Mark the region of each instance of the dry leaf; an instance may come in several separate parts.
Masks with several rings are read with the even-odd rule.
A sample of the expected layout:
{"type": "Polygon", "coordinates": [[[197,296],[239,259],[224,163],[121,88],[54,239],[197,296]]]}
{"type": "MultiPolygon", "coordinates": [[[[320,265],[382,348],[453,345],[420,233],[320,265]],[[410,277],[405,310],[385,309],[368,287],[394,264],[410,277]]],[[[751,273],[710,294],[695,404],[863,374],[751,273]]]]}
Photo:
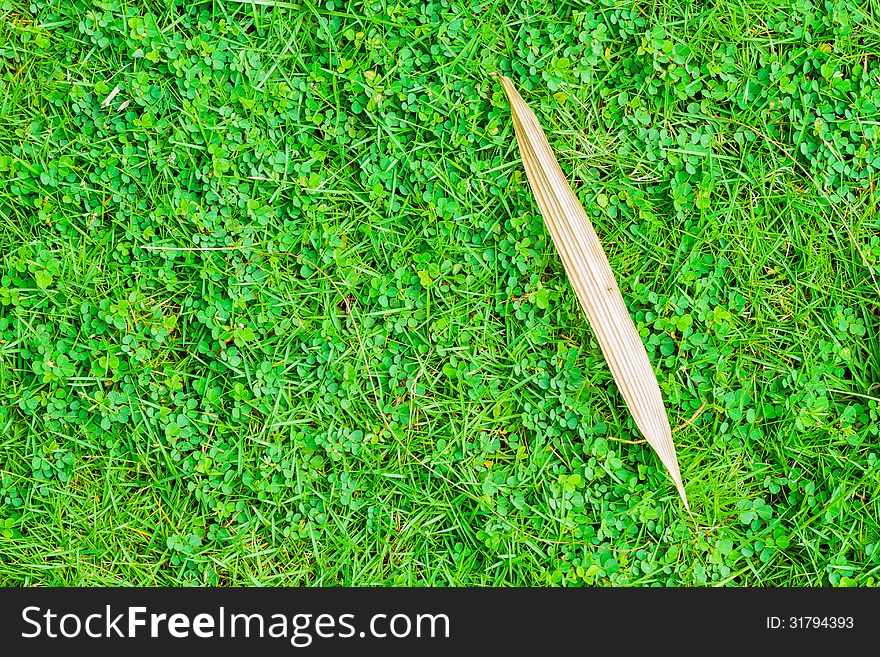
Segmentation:
{"type": "Polygon", "coordinates": [[[561,170],[537,119],[508,78],[499,75],[510,102],[516,137],[528,179],[545,223],[561,258],[568,277],[595,333],[612,375],[639,429],[656,452],[667,469],[685,505],[689,509],[672,438],[671,431],[658,384],[642,341],[630,316],[596,232],[561,170]]]}

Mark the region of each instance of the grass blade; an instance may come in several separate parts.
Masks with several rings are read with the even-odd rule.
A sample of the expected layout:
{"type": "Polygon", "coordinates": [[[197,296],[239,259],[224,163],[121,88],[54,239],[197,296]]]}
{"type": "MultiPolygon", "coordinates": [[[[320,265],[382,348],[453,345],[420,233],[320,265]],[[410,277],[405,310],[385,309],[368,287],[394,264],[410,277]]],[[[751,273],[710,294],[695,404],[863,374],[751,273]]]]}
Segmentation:
{"type": "Polygon", "coordinates": [[[667,469],[685,505],[689,509],[668,421],[658,383],[648,359],[644,345],[630,316],[596,232],[559,166],[538,120],[508,78],[499,75],[510,103],[516,137],[528,180],[546,225],[563,263],[567,275],[595,333],[612,375],[639,429],[656,452],[667,469]]]}

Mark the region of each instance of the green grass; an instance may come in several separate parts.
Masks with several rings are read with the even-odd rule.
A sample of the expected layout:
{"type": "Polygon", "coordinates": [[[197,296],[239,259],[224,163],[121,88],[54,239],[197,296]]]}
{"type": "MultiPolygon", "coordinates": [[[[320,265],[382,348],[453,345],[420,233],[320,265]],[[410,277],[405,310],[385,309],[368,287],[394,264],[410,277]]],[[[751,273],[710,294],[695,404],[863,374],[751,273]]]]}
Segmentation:
{"type": "Polygon", "coordinates": [[[6,585],[876,585],[880,575],[880,417],[878,142],[880,111],[880,9],[879,3],[782,1],[422,2],[175,2],[0,0],[0,581],[6,585]],[[661,382],[694,517],[686,514],[661,464],[636,431],[569,285],[526,184],[504,95],[492,72],[510,75],[537,113],[601,238],[661,382]]]}

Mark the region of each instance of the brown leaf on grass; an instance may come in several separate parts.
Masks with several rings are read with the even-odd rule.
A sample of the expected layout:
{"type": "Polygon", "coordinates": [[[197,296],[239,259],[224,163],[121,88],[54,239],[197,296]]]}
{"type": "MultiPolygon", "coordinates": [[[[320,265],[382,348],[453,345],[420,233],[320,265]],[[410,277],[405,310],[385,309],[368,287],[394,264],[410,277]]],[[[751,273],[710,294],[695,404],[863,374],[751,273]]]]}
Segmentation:
{"type": "Polygon", "coordinates": [[[559,166],[538,120],[507,77],[499,76],[510,102],[516,138],[528,180],[546,225],[563,263],[567,275],[594,331],[613,377],[639,429],[656,452],[667,469],[685,505],[689,509],[670,429],[660,390],[643,343],[631,318],[596,232],[559,166]]]}

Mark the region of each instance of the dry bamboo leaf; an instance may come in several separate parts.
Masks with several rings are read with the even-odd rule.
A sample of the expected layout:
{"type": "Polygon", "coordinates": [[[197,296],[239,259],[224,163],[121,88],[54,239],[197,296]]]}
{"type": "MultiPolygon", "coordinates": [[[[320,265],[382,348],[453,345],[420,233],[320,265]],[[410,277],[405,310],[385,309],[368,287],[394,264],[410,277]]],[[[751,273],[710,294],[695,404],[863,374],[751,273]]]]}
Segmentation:
{"type": "Polygon", "coordinates": [[[669,424],[657,380],[654,374],[643,343],[631,318],[595,230],[560,168],[537,119],[508,78],[499,75],[510,103],[516,137],[528,180],[546,225],[561,258],[568,277],[595,333],[612,375],[638,427],[668,470],[685,506],[689,508],[681,477],[669,424]]]}

